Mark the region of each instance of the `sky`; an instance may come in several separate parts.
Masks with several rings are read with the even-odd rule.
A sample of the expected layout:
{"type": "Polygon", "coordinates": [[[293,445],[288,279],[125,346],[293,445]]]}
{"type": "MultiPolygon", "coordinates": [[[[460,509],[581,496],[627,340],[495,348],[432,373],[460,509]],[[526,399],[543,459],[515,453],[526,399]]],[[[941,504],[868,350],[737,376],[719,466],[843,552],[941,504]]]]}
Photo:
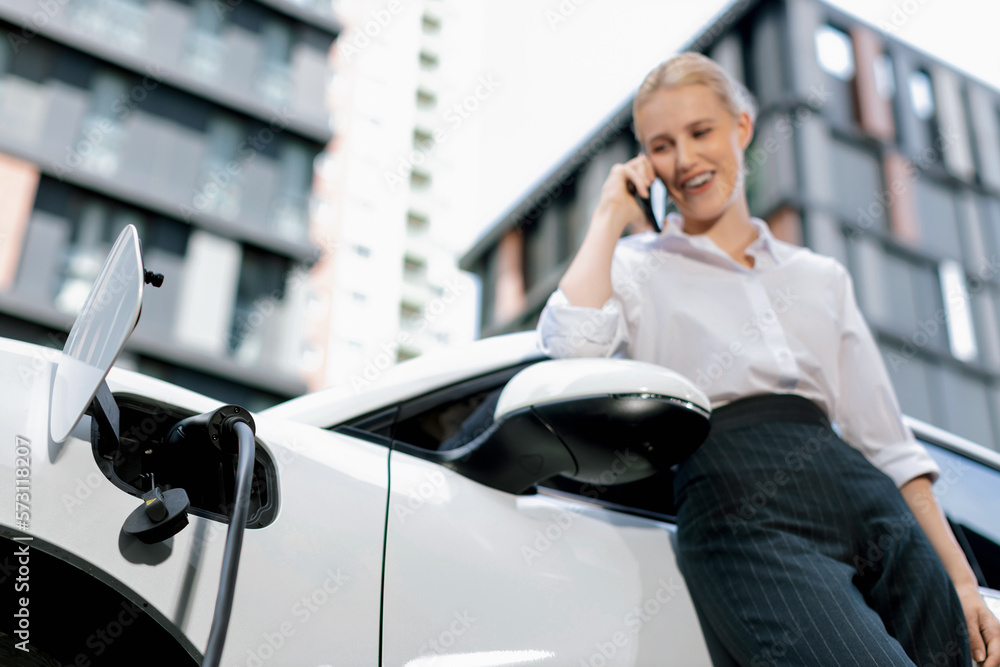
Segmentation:
{"type": "MultiPolygon", "coordinates": [[[[457,154],[462,155],[453,206],[452,235],[456,249],[467,248],[513,204],[631,95],[647,72],[701,32],[718,15],[737,2],[714,0],[493,0],[484,0],[485,35],[473,41],[480,53],[468,60],[493,80],[497,89],[474,111],[456,134],[457,154]]],[[[995,26],[1000,25],[1000,3],[995,0],[839,0],[827,3],[857,17],[983,81],[1000,89],[1000,50],[995,26]]]]}

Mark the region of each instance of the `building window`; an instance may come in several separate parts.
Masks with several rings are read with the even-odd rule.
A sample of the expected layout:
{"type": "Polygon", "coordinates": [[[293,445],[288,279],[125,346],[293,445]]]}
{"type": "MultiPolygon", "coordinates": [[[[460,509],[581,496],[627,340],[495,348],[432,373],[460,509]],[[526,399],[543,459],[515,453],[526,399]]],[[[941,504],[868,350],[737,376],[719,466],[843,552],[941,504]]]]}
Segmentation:
{"type": "Polygon", "coordinates": [[[409,232],[418,234],[426,232],[429,227],[429,220],[427,216],[421,213],[411,210],[407,213],[407,227],[409,232]]]}
{"type": "Polygon", "coordinates": [[[439,65],[439,59],[437,55],[425,50],[422,50],[419,55],[419,60],[420,68],[426,71],[434,71],[439,65]]]}
{"type": "Polygon", "coordinates": [[[421,29],[426,34],[437,34],[441,28],[441,21],[438,17],[428,14],[424,14],[422,18],[421,29]]]}
{"type": "Polygon", "coordinates": [[[216,79],[221,72],[221,66],[225,59],[225,44],[221,36],[221,30],[223,22],[223,15],[217,8],[212,0],[196,0],[192,12],[192,24],[187,36],[183,59],[184,65],[189,73],[200,78],[211,80],[216,79]]]}
{"type": "Polygon", "coordinates": [[[961,240],[959,234],[959,221],[955,191],[950,187],[936,182],[925,173],[921,178],[915,179],[912,184],[915,189],[917,208],[919,212],[921,235],[921,245],[928,251],[944,257],[962,259],[961,240]]]}
{"type": "Polygon", "coordinates": [[[902,412],[917,419],[930,423],[936,421],[932,406],[931,387],[933,383],[931,374],[934,369],[918,354],[914,354],[910,345],[901,348],[895,347],[880,346],[886,368],[895,391],[902,412]]]}
{"type": "Polygon", "coordinates": [[[354,244],[352,247],[353,251],[359,256],[363,258],[369,258],[371,255],[371,250],[369,247],[359,244],[354,244]]]}
{"type": "Polygon", "coordinates": [[[404,258],[404,278],[408,280],[417,280],[423,278],[426,268],[426,263],[423,259],[407,254],[404,258]]]}
{"type": "Polygon", "coordinates": [[[433,136],[429,131],[418,128],[414,130],[413,139],[413,145],[415,149],[423,151],[429,150],[433,145],[433,136]]]}
{"type": "Polygon", "coordinates": [[[884,300],[890,310],[885,322],[898,335],[908,342],[908,347],[919,349],[931,349],[946,353],[950,350],[945,326],[938,319],[938,314],[944,312],[939,278],[936,272],[936,266],[918,263],[892,252],[885,252],[883,266],[883,286],[886,291],[884,300]]]}
{"type": "Polygon", "coordinates": [[[887,228],[886,220],[888,215],[887,206],[891,204],[890,197],[897,197],[883,185],[882,171],[878,159],[875,154],[854,143],[834,139],[829,142],[832,171],[834,175],[834,201],[840,217],[857,225],[863,230],[868,231],[884,232],[887,228]]]}
{"type": "Polygon", "coordinates": [[[290,60],[292,38],[290,25],[283,20],[271,19],[266,22],[261,33],[261,60],[255,83],[256,91],[268,102],[274,105],[280,105],[286,102],[291,91],[292,75],[290,60]]]}
{"type": "Polygon", "coordinates": [[[411,188],[418,190],[424,190],[430,187],[431,181],[431,176],[430,172],[417,168],[413,168],[411,171],[410,178],[411,188]]]}
{"type": "Polygon", "coordinates": [[[241,142],[246,136],[246,128],[240,120],[228,114],[219,113],[209,121],[206,142],[205,158],[202,164],[202,171],[197,182],[193,202],[198,211],[216,215],[229,220],[235,220],[239,213],[242,196],[242,170],[234,170],[230,167],[237,158],[237,150],[241,142]]]}
{"type": "Polygon", "coordinates": [[[432,110],[436,104],[436,96],[431,92],[423,88],[419,88],[416,93],[416,99],[417,107],[422,110],[432,110]]]}
{"type": "Polygon", "coordinates": [[[148,18],[146,3],[142,0],[80,0],[69,4],[69,22],[76,31],[97,40],[103,44],[135,52],[140,50],[144,45],[148,18]]]}
{"type": "Polygon", "coordinates": [[[872,64],[875,84],[877,94],[883,99],[888,100],[892,99],[895,95],[896,90],[895,83],[895,72],[892,58],[886,53],[880,53],[875,56],[872,64]]]}
{"type": "Polygon", "coordinates": [[[951,355],[963,361],[972,361],[978,357],[969,293],[966,284],[965,273],[961,265],[953,260],[945,260],[939,264],[939,275],[946,316],[946,319],[951,355]]]}
{"type": "Polygon", "coordinates": [[[285,238],[295,241],[305,241],[308,233],[309,197],[313,176],[312,167],[315,155],[304,142],[285,136],[282,144],[278,167],[279,171],[277,192],[272,204],[271,231],[285,238]]]}
{"type": "Polygon", "coordinates": [[[818,64],[824,71],[842,81],[849,82],[854,78],[855,69],[852,40],[846,32],[830,25],[822,25],[817,28],[814,39],[818,64]]]}
{"type": "Polygon", "coordinates": [[[858,122],[857,92],[855,86],[856,63],[855,65],[852,39],[845,31],[830,25],[820,25],[814,33],[815,53],[818,67],[830,77],[821,83],[830,94],[829,98],[823,102],[823,114],[836,125],[848,127],[855,127],[858,122]]]}
{"type": "Polygon", "coordinates": [[[95,74],[88,113],[83,119],[80,126],[80,140],[76,147],[81,157],[81,168],[106,177],[112,177],[118,170],[123,131],[123,118],[116,108],[129,98],[127,92],[128,84],[122,75],[108,71],[95,74]]]}
{"type": "Polygon", "coordinates": [[[932,83],[929,74],[922,70],[916,70],[910,74],[908,82],[910,97],[915,115],[922,121],[929,121],[933,119],[936,111],[932,83]]]}
{"type": "Polygon", "coordinates": [[[244,245],[242,264],[227,347],[230,354],[241,364],[250,365],[268,357],[269,350],[265,349],[267,331],[274,326],[275,314],[284,299],[285,278],[289,267],[289,259],[244,245]]]}

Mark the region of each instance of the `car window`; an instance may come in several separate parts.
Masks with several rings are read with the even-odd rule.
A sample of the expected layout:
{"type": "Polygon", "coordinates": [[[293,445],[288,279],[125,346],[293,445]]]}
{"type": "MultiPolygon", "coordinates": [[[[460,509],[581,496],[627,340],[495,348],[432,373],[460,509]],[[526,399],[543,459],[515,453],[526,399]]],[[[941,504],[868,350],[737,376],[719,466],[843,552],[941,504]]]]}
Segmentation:
{"type": "MultiPolygon", "coordinates": [[[[530,365],[543,359],[537,359],[438,389],[405,402],[399,406],[389,430],[384,419],[377,422],[379,434],[391,437],[394,448],[419,456],[429,452],[455,448],[479,435],[492,423],[493,409],[503,387],[514,375],[530,365]]],[[[372,421],[357,420],[350,425],[355,428],[365,429],[377,425],[372,421]]]]}
{"type": "Polygon", "coordinates": [[[1000,589],[1000,522],[997,518],[1000,514],[1000,471],[980,462],[928,441],[922,441],[941,468],[941,473],[933,488],[941,506],[956,530],[956,536],[967,551],[971,550],[986,584],[991,588],[1000,589]]]}

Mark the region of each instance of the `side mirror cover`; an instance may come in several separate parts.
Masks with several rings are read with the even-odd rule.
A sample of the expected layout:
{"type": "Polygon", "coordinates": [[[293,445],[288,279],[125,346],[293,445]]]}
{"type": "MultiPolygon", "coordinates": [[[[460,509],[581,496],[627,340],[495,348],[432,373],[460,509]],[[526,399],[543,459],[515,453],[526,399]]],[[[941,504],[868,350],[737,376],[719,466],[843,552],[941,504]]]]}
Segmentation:
{"type": "Polygon", "coordinates": [[[510,379],[499,397],[492,425],[476,439],[453,450],[435,453],[434,459],[464,475],[500,490],[517,494],[558,473],[579,481],[603,484],[619,484],[643,479],[684,459],[702,443],[709,432],[710,400],[684,376],[658,365],[630,360],[589,358],[553,360],[532,365],[510,379]]]}

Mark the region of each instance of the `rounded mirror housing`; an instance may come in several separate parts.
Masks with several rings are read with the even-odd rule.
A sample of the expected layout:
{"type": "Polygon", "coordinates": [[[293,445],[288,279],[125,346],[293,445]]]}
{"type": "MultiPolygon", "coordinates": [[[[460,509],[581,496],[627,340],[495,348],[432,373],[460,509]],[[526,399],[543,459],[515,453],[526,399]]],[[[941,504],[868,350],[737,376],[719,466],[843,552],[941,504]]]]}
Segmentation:
{"type": "Polygon", "coordinates": [[[604,484],[620,484],[646,478],[687,458],[709,434],[711,407],[709,399],[688,378],[659,365],[623,359],[589,358],[542,361],[525,369],[509,380],[498,398],[493,423],[481,436],[452,450],[436,452],[430,457],[466,476],[498,489],[518,494],[549,477],[560,474],[579,481],[604,484]]]}

